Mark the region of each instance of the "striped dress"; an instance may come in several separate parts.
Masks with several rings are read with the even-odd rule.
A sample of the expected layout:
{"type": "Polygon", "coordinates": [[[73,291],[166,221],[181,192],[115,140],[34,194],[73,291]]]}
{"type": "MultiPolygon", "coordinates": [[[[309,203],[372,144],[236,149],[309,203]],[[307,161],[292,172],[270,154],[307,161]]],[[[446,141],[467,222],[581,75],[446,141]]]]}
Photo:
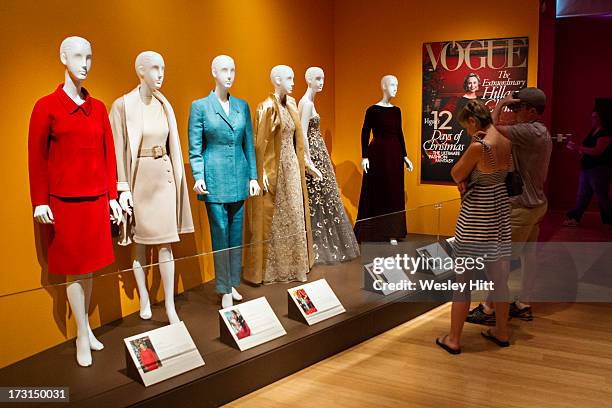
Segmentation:
{"type": "MultiPolygon", "coordinates": [[[[462,198],[462,203],[455,231],[455,239],[453,247],[455,257],[482,257],[489,262],[511,255],[511,228],[510,217],[511,209],[504,179],[509,171],[501,170],[489,173],[474,169],[470,175],[467,191],[462,198]]],[[[483,140],[477,140],[483,147],[483,153],[492,163],[494,160],[490,148],[483,140]]]]}

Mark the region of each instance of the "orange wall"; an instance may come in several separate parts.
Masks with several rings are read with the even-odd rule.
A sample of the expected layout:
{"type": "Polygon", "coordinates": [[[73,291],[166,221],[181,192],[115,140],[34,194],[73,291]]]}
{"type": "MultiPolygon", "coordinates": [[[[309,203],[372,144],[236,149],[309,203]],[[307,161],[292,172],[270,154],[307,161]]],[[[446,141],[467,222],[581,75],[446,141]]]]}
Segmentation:
{"type": "MultiPolygon", "coordinates": [[[[361,183],[359,134],[366,107],[380,100],[379,81],[382,74],[395,73],[400,81],[399,97],[394,101],[402,108],[408,152],[418,170],[421,72],[421,43],[427,41],[529,35],[531,44],[529,80],[536,81],[537,1],[471,1],[470,24],[461,22],[466,10],[449,1],[426,2],[406,1],[317,0],[299,1],[265,0],[233,0],[229,2],[150,0],[146,2],[112,0],[87,2],[76,11],[65,2],[54,0],[44,2],[5,0],[0,7],[1,54],[0,75],[5,95],[1,103],[5,120],[0,123],[6,153],[0,164],[5,183],[5,200],[1,200],[6,232],[0,239],[4,263],[0,281],[0,327],[6,328],[0,343],[0,367],[72,338],[76,334],[61,285],[6,297],[1,295],[37,288],[49,283],[37,253],[36,227],[32,221],[27,179],[27,127],[32,106],[39,97],[51,92],[63,79],[63,70],[58,60],[58,45],[67,35],[79,35],[89,39],[94,47],[93,69],[85,87],[108,105],[138,84],[132,64],[137,53],[148,48],[160,52],[166,60],[167,77],[162,90],[174,106],[187,161],[187,124],[190,102],[207,94],[213,84],[208,70],[211,59],[222,52],[233,56],[237,64],[237,80],[233,93],[247,100],[252,110],[272,90],[268,77],[271,66],[282,63],[293,66],[296,73],[295,97],[299,99],[304,91],[303,71],[312,64],[325,68],[326,88],[317,98],[317,108],[322,118],[322,130],[335,163],[344,202],[354,222],[361,183]]],[[[95,281],[91,322],[94,327],[137,311],[138,305],[132,273],[115,271],[129,266],[129,254],[125,248],[117,248],[118,263],[104,271],[110,274],[95,281]]],[[[419,185],[417,170],[406,177],[407,205],[411,207],[459,197],[452,187],[419,185]]],[[[201,204],[191,200],[197,232],[186,236],[175,250],[175,257],[185,257],[211,249],[207,221],[201,204]]],[[[212,278],[212,256],[177,261],[177,284],[180,291],[212,278]]],[[[439,217],[431,207],[408,213],[409,227],[412,232],[431,232],[439,217]]],[[[456,202],[443,208],[442,224],[452,233],[458,206],[456,202]]],[[[161,285],[158,273],[149,274],[153,293],[160,299],[161,285]]]]}
{"type": "MultiPolygon", "coordinates": [[[[407,209],[422,206],[445,200],[458,199],[459,195],[455,187],[420,184],[419,179],[422,66],[422,43],[442,41],[520,36],[528,36],[530,43],[528,80],[531,86],[535,85],[537,76],[538,0],[473,0],[469,2],[459,2],[451,0],[419,1],[412,0],[336,0],[335,5],[335,104],[336,124],[331,152],[336,168],[338,181],[350,218],[355,221],[361,182],[361,167],[360,133],[366,108],[381,99],[380,80],[385,73],[398,76],[399,86],[397,98],[392,102],[402,109],[403,125],[407,151],[415,167],[412,173],[406,172],[405,185],[407,209]]],[[[431,206],[407,212],[409,232],[435,233],[438,225],[435,210],[431,206]]],[[[456,202],[444,206],[441,210],[442,233],[452,235],[459,206],[456,202]]]]}
{"type": "MultiPolygon", "coordinates": [[[[3,82],[2,112],[5,118],[0,124],[4,142],[4,157],[0,162],[5,194],[1,204],[5,231],[0,240],[4,260],[0,282],[0,296],[39,287],[49,282],[37,254],[36,228],[32,220],[27,171],[27,131],[31,109],[38,98],[53,91],[63,79],[63,68],[58,59],[60,40],[70,35],[79,35],[91,41],[93,49],[93,67],[85,85],[93,96],[105,102],[108,108],[114,99],[134,88],[138,82],[132,65],[139,51],[150,49],[160,52],[165,58],[167,75],[162,91],[172,103],[176,113],[184,156],[187,162],[187,123],[191,101],[207,95],[213,85],[210,73],[210,62],[214,56],[223,53],[233,56],[237,65],[237,79],[232,93],[247,100],[252,111],[272,90],[269,78],[270,68],[279,63],[294,67],[296,75],[295,97],[299,99],[305,90],[304,71],[310,65],[320,65],[326,72],[327,87],[317,102],[323,121],[323,131],[328,134],[334,123],[333,30],[333,3],[323,0],[300,2],[276,0],[234,0],[225,2],[209,1],[155,0],[141,1],[97,0],[74,4],[56,0],[40,1],[4,0],[1,6],[0,27],[2,31],[0,75],[3,82]]],[[[64,287],[60,286],[8,297],[0,297],[0,327],[5,328],[0,345],[0,367],[62,342],[76,333],[65,302],[64,287]]],[[[112,274],[95,282],[91,322],[96,326],[136,311],[138,306],[132,274],[128,272],[118,274],[113,271],[129,266],[129,252],[124,248],[117,248],[118,263],[104,271],[112,274]]],[[[191,199],[198,232],[183,237],[183,242],[175,250],[175,256],[182,257],[210,250],[210,240],[203,205],[191,199]]],[[[194,286],[213,277],[211,257],[207,256],[198,261],[193,259],[177,262],[177,284],[180,289],[194,286]]],[[[161,292],[159,273],[149,274],[154,293],[161,292]]]]}

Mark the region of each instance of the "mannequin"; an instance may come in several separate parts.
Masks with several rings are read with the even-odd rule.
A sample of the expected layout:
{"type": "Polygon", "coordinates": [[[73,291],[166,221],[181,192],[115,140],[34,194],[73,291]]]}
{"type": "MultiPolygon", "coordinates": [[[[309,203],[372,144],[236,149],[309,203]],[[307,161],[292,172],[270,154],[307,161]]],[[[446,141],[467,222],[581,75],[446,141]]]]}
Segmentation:
{"type": "Polygon", "coordinates": [[[381,80],[382,99],[376,104],[367,109],[361,136],[362,146],[362,167],[364,172],[358,214],[355,232],[360,241],[368,240],[375,241],[388,240],[393,245],[397,245],[397,238],[406,235],[406,230],[403,175],[403,164],[409,171],[413,171],[413,164],[407,156],[402,128],[400,109],[391,104],[391,99],[395,97],[398,89],[398,79],[392,75],[385,75],[381,80]],[[374,134],[373,143],[369,142],[371,130],[374,134]]]}
{"type": "MultiPolygon", "coordinates": [[[[254,283],[268,283],[298,281],[306,281],[306,276],[313,262],[308,196],[305,176],[304,143],[297,107],[294,99],[290,95],[293,89],[294,79],[293,69],[285,65],[278,65],[271,70],[270,77],[275,92],[258,105],[254,121],[255,147],[257,162],[257,173],[261,175],[264,194],[251,200],[247,209],[248,222],[246,236],[248,242],[244,279],[254,283]]],[[[308,171],[313,175],[317,174],[311,163],[308,171]]]]}
{"type": "Polygon", "coordinates": [[[55,92],[38,100],[33,110],[30,122],[28,145],[31,201],[34,207],[34,219],[45,226],[48,233],[48,267],[49,273],[67,276],[67,297],[77,324],[76,357],[79,365],[84,367],[92,365],[91,350],[102,350],[105,346],[95,338],[88,321],[88,311],[91,297],[93,272],[114,262],[114,258],[109,225],[109,208],[113,222],[121,222],[121,209],[116,200],[117,194],[115,183],[115,156],[112,144],[112,135],[105,107],[103,103],[91,97],[82,84],[91,69],[92,54],[90,42],[80,37],[67,37],[60,45],[60,61],[65,66],[64,81],[55,92]]]}
{"type": "Polygon", "coordinates": [[[174,303],[174,261],[171,243],[179,242],[179,234],[194,232],[176,121],[171,105],[159,90],[164,82],[165,64],[161,55],[152,51],[145,51],[138,55],[135,62],[135,69],[141,84],[129,93],[117,99],[111,108],[110,121],[113,130],[117,164],[119,202],[129,224],[124,226],[120,244],[127,245],[132,242],[132,264],[140,298],[140,318],[149,320],[152,316],[144,266],[146,262],[146,245],[153,245],[157,247],[160,274],[163,282],[166,314],[171,325],[180,321],[174,303]]]}
{"type": "Polygon", "coordinates": [[[229,91],[235,81],[235,62],[230,56],[220,55],[213,59],[211,66],[212,77],[215,81],[215,89],[208,96],[192,103],[189,121],[190,160],[195,180],[194,190],[198,195],[198,199],[205,202],[210,225],[214,256],[216,286],[217,293],[221,295],[222,308],[233,306],[233,301],[242,301],[242,296],[238,291],[242,269],[242,234],[244,219],[244,202],[247,198],[259,195],[261,191],[258,181],[250,112],[247,102],[230,95],[229,91]]]}
{"type": "MultiPolygon", "coordinates": [[[[393,107],[390,101],[396,96],[398,88],[398,81],[396,77],[392,75],[387,75],[382,78],[381,83],[381,89],[383,93],[383,97],[376,105],[384,107],[393,107]]],[[[364,157],[362,160],[362,168],[365,173],[367,173],[369,169],[370,164],[368,158],[364,157]]],[[[412,163],[407,156],[404,156],[404,160],[409,171],[412,172],[413,168],[413,164],[412,163]]]]}
{"type": "Polygon", "coordinates": [[[324,80],[324,71],[318,67],[311,67],[306,70],[305,77],[308,87],[298,106],[302,127],[305,137],[304,143],[308,148],[308,154],[305,154],[305,161],[310,161],[313,168],[317,169],[318,177],[307,175],[307,180],[310,216],[313,235],[313,250],[315,263],[331,264],[350,260],[356,258],[359,254],[359,247],[339,194],[338,188],[332,162],[320,132],[320,117],[315,108],[315,95],[323,90],[324,80]]]}

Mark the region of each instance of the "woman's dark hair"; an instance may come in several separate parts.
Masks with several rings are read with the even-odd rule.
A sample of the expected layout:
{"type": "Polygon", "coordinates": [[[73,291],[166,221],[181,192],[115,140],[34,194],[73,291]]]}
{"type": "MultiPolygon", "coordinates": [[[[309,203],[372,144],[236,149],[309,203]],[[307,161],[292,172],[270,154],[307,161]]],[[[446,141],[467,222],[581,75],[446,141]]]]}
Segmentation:
{"type": "Polygon", "coordinates": [[[602,128],[608,132],[612,131],[612,106],[608,107],[604,106],[597,106],[593,111],[597,114],[601,123],[602,128]]]}
{"type": "Polygon", "coordinates": [[[459,114],[457,119],[460,124],[463,124],[467,122],[470,117],[474,118],[478,122],[478,126],[481,130],[487,127],[492,124],[492,118],[491,113],[487,106],[482,101],[477,99],[474,99],[467,102],[467,103],[464,107],[459,114]]]}
{"type": "Polygon", "coordinates": [[[470,78],[476,78],[480,86],[481,81],[479,76],[477,74],[473,73],[470,73],[465,77],[463,85],[464,91],[468,91],[467,85],[470,78]]]}

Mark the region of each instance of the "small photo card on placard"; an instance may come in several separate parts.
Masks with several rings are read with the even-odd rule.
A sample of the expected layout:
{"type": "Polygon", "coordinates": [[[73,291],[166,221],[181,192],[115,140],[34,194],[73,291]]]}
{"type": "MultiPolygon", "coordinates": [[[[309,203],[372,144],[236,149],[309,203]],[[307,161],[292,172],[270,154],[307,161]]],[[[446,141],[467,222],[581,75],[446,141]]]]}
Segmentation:
{"type": "Polygon", "coordinates": [[[144,385],[149,386],[199,367],[205,364],[183,321],[129,337],[124,339],[127,351],[144,385]]]}
{"type": "Polygon", "coordinates": [[[367,285],[366,290],[381,293],[386,296],[397,291],[401,290],[401,283],[410,281],[404,270],[396,265],[391,268],[383,268],[379,271],[376,271],[374,267],[374,263],[371,263],[364,265],[365,270],[370,279],[364,279],[365,285],[367,285]],[[388,289],[391,287],[395,289],[388,289]]]}
{"type": "Polygon", "coordinates": [[[313,282],[288,289],[289,296],[297,307],[307,324],[311,325],[345,312],[344,308],[328,283],[324,278],[313,282]]]}
{"type": "Polygon", "coordinates": [[[286,332],[265,297],[262,297],[234,306],[219,310],[221,318],[226,327],[239,349],[243,351],[285,335],[286,332]]]}

